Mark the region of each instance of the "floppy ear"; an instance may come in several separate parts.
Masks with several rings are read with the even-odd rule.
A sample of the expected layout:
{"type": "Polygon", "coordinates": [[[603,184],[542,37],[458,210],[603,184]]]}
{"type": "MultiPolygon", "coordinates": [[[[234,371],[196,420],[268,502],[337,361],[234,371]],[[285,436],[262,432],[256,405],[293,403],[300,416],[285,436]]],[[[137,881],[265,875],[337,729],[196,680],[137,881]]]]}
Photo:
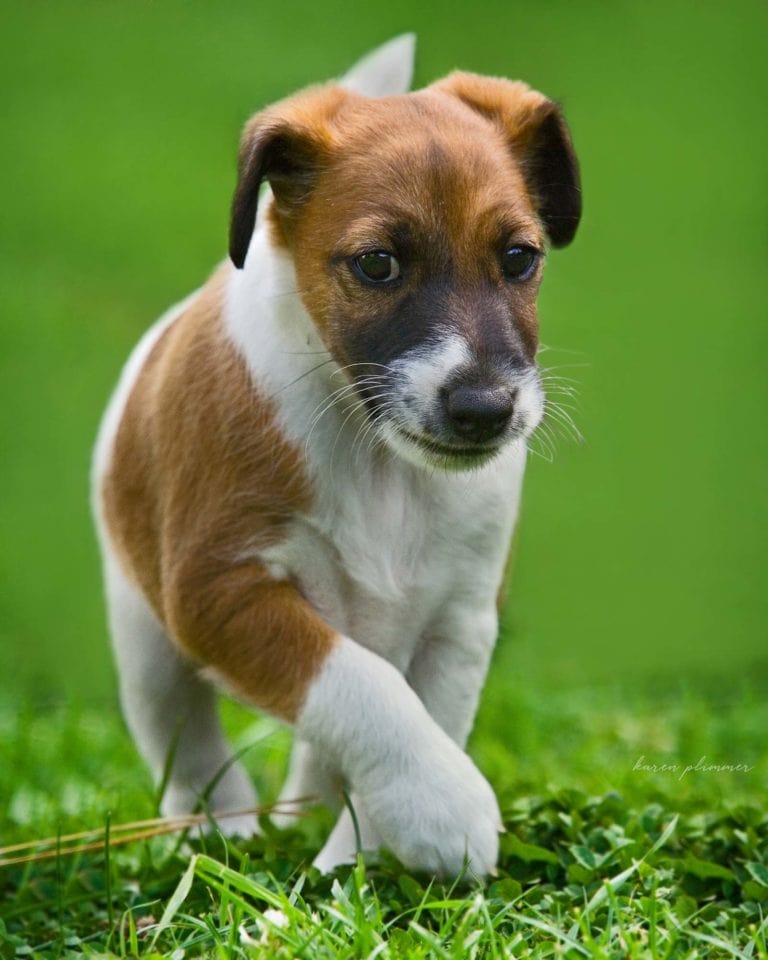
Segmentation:
{"type": "Polygon", "coordinates": [[[336,86],[312,88],[285,100],[253,116],[246,125],[241,140],[238,169],[238,181],[231,208],[229,251],[232,262],[239,269],[243,267],[254,227],[260,186],[263,180],[268,180],[274,195],[277,214],[283,228],[290,234],[290,221],[310,193],[317,173],[332,145],[330,120],[350,94],[336,86]]]}
{"type": "Polygon", "coordinates": [[[581,215],[581,192],[578,164],[567,127],[558,105],[522,83],[457,72],[437,84],[434,88],[453,95],[500,127],[520,165],[528,187],[536,203],[538,212],[553,247],[564,247],[573,240],[581,215]]]}

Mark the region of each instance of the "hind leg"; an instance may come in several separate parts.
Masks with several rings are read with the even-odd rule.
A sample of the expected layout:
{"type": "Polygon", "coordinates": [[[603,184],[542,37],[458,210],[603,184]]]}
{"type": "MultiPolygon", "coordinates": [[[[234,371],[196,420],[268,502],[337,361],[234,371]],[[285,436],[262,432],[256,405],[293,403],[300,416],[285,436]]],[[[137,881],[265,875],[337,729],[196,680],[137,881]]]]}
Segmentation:
{"type": "Polygon", "coordinates": [[[298,820],[297,814],[307,805],[296,800],[319,801],[334,809],[339,808],[341,801],[341,781],[338,773],[326,765],[311,746],[296,736],[293,746],[288,774],[278,801],[278,810],[271,815],[272,821],[279,827],[294,826],[298,820]]]}
{"type": "Polygon", "coordinates": [[[384,845],[377,831],[362,808],[359,797],[353,793],[350,799],[355,812],[359,834],[359,839],[349,808],[345,806],[325,844],[313,861],[313,865],[323,873],[327,873],[344,864],[354,863],[358,852],[358,838],[360,842],[360,852],[366,851],[375,854],[384,845]]]}
{"type": "MultiPolygon", "coordinates": [[[[118,670],[121,701],[126,722],[158,785],[172,753],[173,761],[161,807],[164,816],[176,816],[205,808],[216,813],[252,809],[258,804],[254,787],[241,765],[232,761],[232,752],[221,732],[213,689],[177,651],[139,590],[126,579],[114,558],[106,558],[105,571],[110,624],[118,670]]],[[[258,829],[257,816],[249,814],[221,819],[218,826],[228,834],[250,835],[258,829]]]]}
{"type": "MultiPolygon", "coordinates": [[[[313,798],[324,803],[332,809],[339,810],[342,802],[342,779],[339,772],[325,764],[315,748],[297,737],[294,743],[289,772],[278,803],[279,812],[273,813],[271,817],[276,825],[282,827],[294,825],[297,821],[296,813],[302,809],[303,805],[289,802],[301,798],[313,798]],[[285,804],[280,811],[279,804],[285,804]]],[[[349,809],[345,805],[340,811],[338,820],[321,851],[312,864],[326,874],[341,865],[355,862],[358,847],[357,842],[358,838],[349,809]]],[[[361,851],[376,852],[382,844],[381,839],[362,808],[359,797],[353,794],[351,800],[357,818],[361,851]]]]}

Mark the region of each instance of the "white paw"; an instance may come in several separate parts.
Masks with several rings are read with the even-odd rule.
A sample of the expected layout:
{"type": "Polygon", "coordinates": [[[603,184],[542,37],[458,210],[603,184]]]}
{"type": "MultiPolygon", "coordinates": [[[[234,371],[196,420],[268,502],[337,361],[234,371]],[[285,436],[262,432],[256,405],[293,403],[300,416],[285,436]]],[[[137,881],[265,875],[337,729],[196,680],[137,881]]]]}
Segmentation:
{"type": "Polygon", "coordinates": [[[315,858],[312,865],[318,869],[321,873],[328,873],[332,872],[340,866],[353,864],[356,860],[356,851],[353,849],[341,849],[335,845],[326,844],[315,858]]]}
{"type": "Polygon", "coordinates": [[[205,814],[200,813],[200,805],[191,801],[184,804],[163,802],[161,811],[164,817],[171,819],[185,819],[189,816],[193,818],[189,826],[195,833],[206,834],[217,831],[228,837],[238,837],[248,838],[261,832],[257,815],[253,813],[241,813],[239,808],[229,813],[227,807],[216,810],[211,809],[205,814]]]}
{"type": "Polygon", "coordinates": [[[293,804],[289,807],[282,808],[270,812],[269,816],[271,821],[274,826],[280,829],[289,829],[301,823],[301,815],[304,808],[300,805],[293,804]]]}
{"type": "Polygon", "coordinates": [[[336,824],[322,849],[313,862],[314,866],[324,873],[330,872],[339,866],[356,862],[358,850],[358,838],[360,843],[360,852],[365,851],[368,857],[377,852],[382,845],[380,837],[363,810],[359,797],[353,794],[352,801],[357,819],[357,832],[348,807],[342,811],[336,824]]]}
{"type": "Polygon", "coordinates": [[[274,812],[270,815],[273,823],[280,828],[295,826],[300,820],[299,814],[308,806],[318,802],[324,803],[332,809],[338,809],[340,801],[341,777],[338,771],[333,769],[316,749],[297,737],[292,752],[289,773],[281,792],[274,812]]]}
{"type": "Polygon", "coordinates": [[[463,873],[482,877],[493,871],[498,857],[499,834],[502,829],[501,816],[493,790],[466,754],[450,743],[450,750],[443,743],[438,754],[422,758],[410,770],[393,775],[384,771],[372,771],[374,784],[358,786],[364,808],[384,842],[409,869],[417,869],[443,877],[455,877],[463,873]]]}
{"type": "Polygon", "coordinates": [[[261,832],[258,822],[258,818],[254,815],[250,814],[242,815],[238,814],[229,816],[225,815],[214,817],[218,830],[227,837],[240,837],[247,839],[261,832]]]}
{"type": "Polygon", "coordinates": [[[171,781],[162,800],[161,809],[163,816],[173,818],[206,811],[208,815],[202,819],[198,829],[205,834],[213,829],[212,819],[216,821],[216,828],[226,836],[249,837],[260,832],[256,810],[258,801],[253,785],[245,773],[238,766],[228,769],[206,802],[202,798],[206,791],[189,784],[171,781]]]}
{"type": "Polygon", "coordinates": [[[279,828],[294,827],[301,819],[301,812],[318,803],[322,803],[333,809],[339,809],[341,781],[339,773],[327,766],[307,744],[297,741],[292,755],[290,772],[281,792],[274,811],[270,815],[272,822],[279,828]]]}

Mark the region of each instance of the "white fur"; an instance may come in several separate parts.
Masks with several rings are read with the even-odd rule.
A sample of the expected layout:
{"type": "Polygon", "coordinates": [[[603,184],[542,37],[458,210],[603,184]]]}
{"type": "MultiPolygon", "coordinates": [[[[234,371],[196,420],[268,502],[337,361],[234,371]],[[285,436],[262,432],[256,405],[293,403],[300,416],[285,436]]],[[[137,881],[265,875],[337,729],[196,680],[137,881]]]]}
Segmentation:
{"type": "Polygon", "coordinates": [[[323,872],[329,872],[340,864],[354,862],[358,851],[376,851],[385,844],[381,836],[365,813],[358,795],[354,793],[350,799],[356,817],[360,843],[358,849],[358,839],[351,813],[347,807],[343,809],[324,847],[314,860],[313,865],[323,872]]]}
{"type": "Polygon", "coordinates": [[[352,91],[372,97],[404,93],[410,89],[412,80],[416,38],[414,34],[408,33],[394,38],[363,57],[341,78],[341,85],[352,91]]]}
{"type": "MultiPolygon", "coordinates": [[[[395,667],[350,638],[343,638],[325,663],[311,690],[297,724],[297,731],[338,767],[347,782],[354,785],[359,811],[383,842],[408,866],[447,876],[460,874],[466,861],[469,869],[485,876],[495,865],[501,819],[492,789],[465,753],[461,750],[430,716],[420,699],[395,667]]],[[[319,857],[321,865],[331,859],[325,849],[319,857]]]]}
{"type": "MultiPolygon", "coordinates": [[[[456,333],[450,333],[437,342],[424,348],[419,348],[394,361],[392,367],[404,382],[402,391],[412,393],[416,401],[422,403],[433,398],[438,390],[453,372],[471,363],[472,357],[466,341],[456,333]]],[[[423,413],[423,408],[417,408],[418,413],[423,413]]]]}

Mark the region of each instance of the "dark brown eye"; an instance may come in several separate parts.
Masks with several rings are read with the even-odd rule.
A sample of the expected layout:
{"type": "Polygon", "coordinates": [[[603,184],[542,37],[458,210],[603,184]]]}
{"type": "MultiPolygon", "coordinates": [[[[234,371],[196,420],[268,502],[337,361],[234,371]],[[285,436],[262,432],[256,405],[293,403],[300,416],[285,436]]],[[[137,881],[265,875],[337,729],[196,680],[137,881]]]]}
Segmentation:
{"type": "Polygon", "coordinates": [[[520,246],[512,246],[505,251],[502,260],[502,267],[505,278],[511,281],[523,281],[528,279],[534,272],[538,259],[538,252],[530,247],[520,246]]]}
{"type": "Polygon", "coordinates": [[[374,251],[357,256],[352,262],[354,270],[364,282],[376,284],[383,284],[397,279],[400,274],[400,268],[397,258],[385,251],[374,251]]]}

